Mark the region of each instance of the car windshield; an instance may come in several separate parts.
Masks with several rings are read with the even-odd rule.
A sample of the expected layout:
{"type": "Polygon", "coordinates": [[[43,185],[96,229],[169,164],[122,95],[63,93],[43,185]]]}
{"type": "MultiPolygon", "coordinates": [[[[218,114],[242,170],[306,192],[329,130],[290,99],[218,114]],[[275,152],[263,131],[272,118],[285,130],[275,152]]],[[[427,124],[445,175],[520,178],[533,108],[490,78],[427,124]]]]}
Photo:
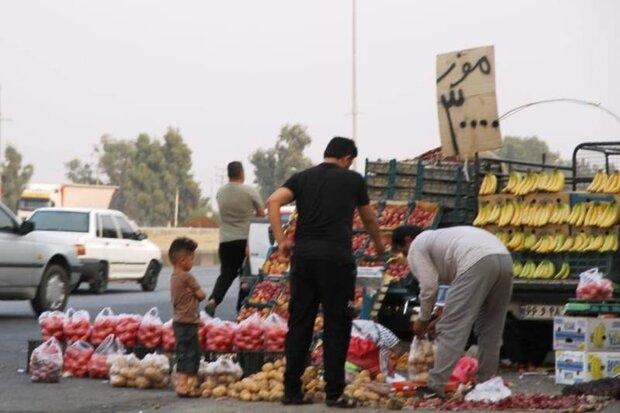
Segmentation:
{"type": "Polygon", "coordinates": [[[30,219],[29,221],[33,223],[36,231],[56,231],[79,232],[88,232],[89,228],[89,213],[61,211],[36,211],[30,219]]]}
{"type": "Polygon", "coordinates": [[[49,199],[41,198],[20,198],[18,205],[18,209],[28,211],[33,211],[37,209],[51,206],[51,203],[49,199]]]}

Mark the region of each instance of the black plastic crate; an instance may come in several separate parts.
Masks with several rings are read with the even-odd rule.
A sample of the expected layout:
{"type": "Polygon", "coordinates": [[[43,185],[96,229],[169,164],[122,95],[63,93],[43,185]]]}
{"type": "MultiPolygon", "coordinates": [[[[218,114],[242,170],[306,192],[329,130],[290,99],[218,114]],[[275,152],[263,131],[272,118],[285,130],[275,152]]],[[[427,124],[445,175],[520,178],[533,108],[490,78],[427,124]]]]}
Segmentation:
{"type": "Polygon", "coordinates": [[[571,270],[571,277],[577,277],[583,272],[593,268],[597,268],[604,274],[613,281],[618,282],[620,278],[618,272],[618,259],[614,260],[615,256],[617,257],[618,253],[607,253],[586,252],[582,253],[568,253],[568,260],[571,270]]]}

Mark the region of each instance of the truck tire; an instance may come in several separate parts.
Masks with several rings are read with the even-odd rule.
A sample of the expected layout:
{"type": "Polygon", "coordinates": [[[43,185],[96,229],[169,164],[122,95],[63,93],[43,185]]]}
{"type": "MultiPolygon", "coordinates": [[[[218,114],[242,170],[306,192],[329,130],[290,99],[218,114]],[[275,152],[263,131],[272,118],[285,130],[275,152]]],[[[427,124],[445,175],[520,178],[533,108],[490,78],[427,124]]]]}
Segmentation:
{"type": "Polygon", "coordinates": [[[89,284],[91,293],[99,295],[105,293],[107,289],[109,277],[107,263],[100,263],[96,274],[89,284]]]}
{"type": "Polygon", "coordinates": [[[141,289],[146,292],[150,292],[155,290],[158,282],[158,276],[161,269],[160,264],[155,261],[151,261],[148,266],[144,276],[140,281],[141,289]]]}
{"type": "Polygon", "coordinates": [[[45,269],[39,286],[35,298],[31,300],[31,307],[38,316],[45,311],[64,311],[69,295],[69,274],[66,268],[57,264],[51,264],[45,269]]]}

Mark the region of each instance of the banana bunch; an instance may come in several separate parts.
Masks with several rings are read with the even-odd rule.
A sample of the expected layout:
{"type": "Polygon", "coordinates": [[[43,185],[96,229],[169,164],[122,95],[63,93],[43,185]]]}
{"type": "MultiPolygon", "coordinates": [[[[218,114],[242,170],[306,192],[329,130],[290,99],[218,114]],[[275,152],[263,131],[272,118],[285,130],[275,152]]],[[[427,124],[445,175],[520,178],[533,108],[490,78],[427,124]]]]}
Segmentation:
{"type": "Polygon", "coordinates": [[[526,235],[522,232],[514,232],[505,243],[502,239],[500,239],[504,244],[510,251],[519,252],[524,250],[526,235]]]}
{"type": "Polygon", "coordinates": [[[563,262],[559,271],[556,272],[556,267],[554,263],[548,260],[544,260],[537,264],[533,261],[529,260],[524,264],[518,261],[513,262],[513,275],[515,278],[530,279],[565,279],[569,277],[570,273],[570,267],[568,263],[563,262]]]}
{"type": "Polygon", "coordinates": [[[565,175],[557,169],[551,173],[543,172],[527,172],[525,176],[515,171],[511,172],[507,184],[501,192],[510,193],[517,195],[524,195],[535,192],[559,192],[564,189],[565,181],[565,175]]]}
{"type": "Polygon", "coordinates": [[[496,224],[500,217],[503,204],[486,202],[481,205],[479,209],[478,214],[473,223],[474,226],[482,226],[492,224],[496,224]]]}
{"type": "Polygon", "coordinates": [[[564,242],[561,248],[554,252],[597,252],[601,253],[606,252],[614,252],[618,250],[618,239],[615,233],[601,234],[593,234],[579,233],[579,234],[567,237],[564,242]]]}
{"type": "Polygon", "coordinates": [[[571,226],[595,226],[603,228],[608,228],[620,222],[620,205],[614,202],[596,202],[579,202],[573,206],[571,213],[567,221],[571,226]]]}
{"type": "Polygon", "coordinates": [[[509,242],[511,238],[510,234],[506,232],[502,231],[498,231],[495,235],[504,245],[507,245],[509,242]]]}
{"type": "Polygon", "coordinates": [[[616,171],[612,174],[608,176],[605,171],[599,170],[595,175],[592,181],[586,190],[593,193],[604,193],[613,194],[620,193],[620,171],[616,171]]]}
{"type": "Polygon", "coordinates": [[[496,193],[498,184],[498,179],[493,173],[489,172],[490,173],[486,173],[480,186],[479,195],[487,195],[496,193]]]}
{"type": "Polygon", "coordinates": [[[563,234],[559,233],[557,234],[552,234],[544,235],[538,239],[538,240],[530,249],[530,251],[543,254],[555,252],[559,252],[566,241],[567,237],[563,234]]]}

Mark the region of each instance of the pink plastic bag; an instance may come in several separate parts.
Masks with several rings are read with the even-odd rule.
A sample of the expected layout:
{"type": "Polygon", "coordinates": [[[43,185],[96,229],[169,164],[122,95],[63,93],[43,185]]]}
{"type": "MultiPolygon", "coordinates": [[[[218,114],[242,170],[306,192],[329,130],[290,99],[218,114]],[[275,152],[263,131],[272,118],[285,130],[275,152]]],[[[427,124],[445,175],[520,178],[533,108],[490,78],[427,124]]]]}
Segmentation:
{"type": "Polygon", "coordinates": [[[209,331],[213,325],[214,318],[209,315],[204,311],[200,312],[199,336],[200,347],[203,352],[207,350],[207,336],[209,331]]]}
{"type": "Polygon", "coordinates": [[[59,381],[62,374],[63,364],[63,357],[62,350],[58,341],[53,336],[33,350],[29,363],[29,371],[31,375],[31,380],[34,382],[55,383],[59,381]]]}
{"type": "Polygon", "coordinates": [[[126,348],[133,348],[137,345],[139,327],[142,319],[141,315],[131,314],[121,314],[117,316],[117,320],[115,328],[115,334],[117,337],[126,348]]]}
{"type": "Polygon", "coordinates": [[[576,297],[582,300],[601,301],[613,299],[613,284],[609,279],[605,279],[602,273],[599,272],[598,268],[594,268],[580,274],[580,280],[576,290],[576,297]]]}
{"type": "Polygon", "coordinates": [[[91,335],[91,343],[96,346],[102,343],[110,334],[114,334],[116,329],[117,317],[109,306],[101,310],[95,319],[91,335]]]}
{"type": "Polygon", "coordinates": [[[255,313],[238,324],[234,337],[234,349],[244,351],[259,351],[263,349],[264,343],[264,320],[256,313],[255,313]]]}
{"type": "Polygon", "coordinates": [[[94,348],[91,344],[81,340],[78,340],[66,348],[64,356],[64,372],[74,377],[86,377],[88,374],[88,368],[91,356],[94,352],[94,348]]]}
{"type": "Polygon", "coordinates": [[[75,310],[71,308],[66,311],[66,316],[63,323],[63,333],[65,341],[70,344],[80,340],[88,341],[91,333],[90,316],[87,310],[75,310]]]}
{"type": "Polygon", "coordinates": [[[283,318],[274,313],[273,313],[264,320],[265,338],[265,350],[268,352],[284,352],[285,340],[288,330],[287,321],[283,318]]]}
{"type": "Polygon", "coordinates": [[[162,347],[164,352],[170,353],[175,351],[176,341],[175,335],[173,327],[173,321],[172,319],[163,324],[162,329],[162,347]]]}
{"type": "Polygon", "coordinates": [[[453,381],[464,384],[474,382],[478,368],[478,362],[475,358],[467,356],[463,356],[457,363],[450,377],[450,381],[453,381]]]}
{"type": "Polygon", "coordinates": [[[159,316],[157,307],[153,307],[143,316],[138,332],[138,340],[146,349],[154,349],[160,346],[162,335],[162,328],[163,324],[159,316]]]}
{"type": "Polygon", "coordinates": [[[58,340],[63,340],[64,333],[63,332],[63,328],[65,317],[65,313],[58,311],[45,311],[39,316],[38,320],[40,327],[42,336],[44,341],[49,340],[52,336],[58,340]]]}
{"type": "Polygon", "coordinates": [[[108,362],[111,356],[120,355],[124,354],[125,350],[120,341],[116,338],[114,334],[110,334],[97,348],[90,358],[88,366],[89,376],[92,378],[107,379],[109,375],[109,368],[111,363],[108,362]]]}
{"type": "Polygon", "coordinates": [[[207,334],[207,350],[217,352],[231,352],[233,349],[233,341],[237,325],[233,322],[225,321],[215,318],[212,322],[212,326],[207,334]]]}

